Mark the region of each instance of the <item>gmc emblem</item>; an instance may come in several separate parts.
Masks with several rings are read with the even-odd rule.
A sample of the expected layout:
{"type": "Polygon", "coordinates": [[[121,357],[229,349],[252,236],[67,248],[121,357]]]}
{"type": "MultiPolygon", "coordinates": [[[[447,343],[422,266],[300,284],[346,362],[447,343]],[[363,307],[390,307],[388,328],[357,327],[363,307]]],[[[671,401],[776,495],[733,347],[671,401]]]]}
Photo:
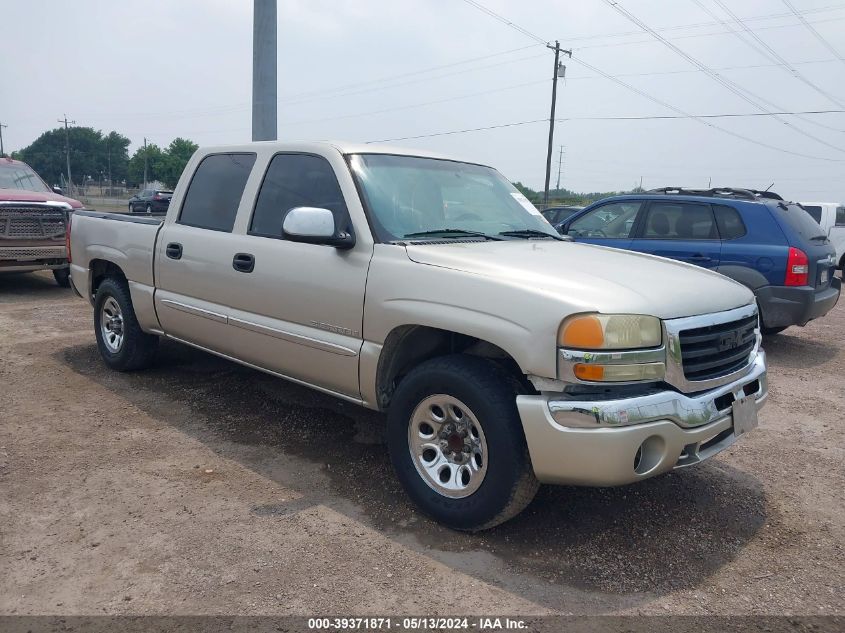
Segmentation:
{"type": "Polygon", "coordinates": [[[740,332],[734,331],[722,335],[719,340],[718,345],[718,351],[722,352],[734,349],[740,346],[742,338],[740,332]]]}

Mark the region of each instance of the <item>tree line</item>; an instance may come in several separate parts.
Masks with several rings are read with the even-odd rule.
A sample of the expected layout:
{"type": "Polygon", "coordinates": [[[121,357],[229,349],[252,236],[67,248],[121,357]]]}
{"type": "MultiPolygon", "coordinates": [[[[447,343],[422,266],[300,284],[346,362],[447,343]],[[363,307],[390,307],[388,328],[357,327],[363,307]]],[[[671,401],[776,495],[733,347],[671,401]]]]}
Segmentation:
{"type": "MultiPolygon", "coordinates": [[[[174,139],[166,148],[151,144],[139,147],[130,157],[129,152],[130,139],[114,130],[106,134],[90,127],[72,127],[67,129],[71,171],[74,183],[78,184],[89,177],[96,181],[107,181],[110,175],[113,184],[125,182],[129,186],[140,186],[144,181],[144,164],[146,156],[148,182],[159,181],[170,187],[175,186],[187,162],[199,146],[192,141],[181,137],[174,139]]],[[[43,133],[31,145],[12,153],[12,158],[26,162],[49,184],[57,184],[66,178],[66,144],[65,129],[60,127],[43,133]]]]}
{"type": "MultiPolygon", "coordinates": [[[[645,190],[640,187],[635,187],[628,191],[618,191],[579,193],[563,188],[558,189],[554,188],[549,190],[549,206],[586,206],[598,200],[611,196],[628,193],[641,193],[645,190]]],[[[516,182],[512,184],[534,204],[539,207],[542,207],[544,196],[543,191],[536,191],[524,185],[520,182],[516,182]]]]}

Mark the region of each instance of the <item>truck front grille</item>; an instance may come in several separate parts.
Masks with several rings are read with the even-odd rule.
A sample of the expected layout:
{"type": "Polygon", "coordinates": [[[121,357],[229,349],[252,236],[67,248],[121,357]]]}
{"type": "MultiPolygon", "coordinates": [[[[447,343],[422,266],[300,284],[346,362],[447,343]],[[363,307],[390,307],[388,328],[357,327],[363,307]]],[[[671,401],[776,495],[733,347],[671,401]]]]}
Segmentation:
{"type": "Polygon", "coordinates": [[[685,379],[692,381],[701,381],[722,377],[741,369],[748,364],[750,355],[756,344],[756,329],[758,322],[757,314],[745,318],[721,324],[680,331],[679,338],[685,379]]]}
{"type": "Polygon", "coordinates": [[[12,239],[16,240],[25,239],[63,239],[65,232],[65,219],[64,210],[40,207],[16,206],[0,208],[0,239],[12,239]]]}

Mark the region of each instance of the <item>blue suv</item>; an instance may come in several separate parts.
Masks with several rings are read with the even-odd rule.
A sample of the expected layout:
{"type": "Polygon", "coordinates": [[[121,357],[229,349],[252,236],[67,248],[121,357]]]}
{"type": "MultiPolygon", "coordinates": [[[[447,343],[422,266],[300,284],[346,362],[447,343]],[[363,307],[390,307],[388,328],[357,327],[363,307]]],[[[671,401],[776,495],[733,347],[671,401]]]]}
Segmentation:
{"type": "Polygon", "coordinates": [[[775,334],[792,325],[802,325],[827,313],[839,299],[841,281],[834,276],[837,264],[835,250],[819,226],[805,210],[796,203],[786,202],[777,194],[746,189],[689,190],[680,188],[663,188],[640,194],[615,196],[598,201],[568,218],[556,227],[558,231],[580,241],[667,257],[714,270],[748,286],[757,296],[763,334],[775,334]]]}

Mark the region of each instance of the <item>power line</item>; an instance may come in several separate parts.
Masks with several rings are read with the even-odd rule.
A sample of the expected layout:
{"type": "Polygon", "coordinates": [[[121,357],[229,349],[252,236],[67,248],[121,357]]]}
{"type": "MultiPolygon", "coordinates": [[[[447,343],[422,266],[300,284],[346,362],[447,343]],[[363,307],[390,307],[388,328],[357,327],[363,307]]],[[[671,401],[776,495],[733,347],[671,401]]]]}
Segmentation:
{"type": "MultiPolygon", "coordinates": [[[[579,63],[619,85],[669,109],[677,113],[691,118],[707,126],[721,131],[736,138],[742,139],[753,144],[780,152],[804,158],[809,158],[815,160],[834,160],[838,162],[838,159],[828,159],[805,154],[786,149],[757,140],[721,127],[705,119],[691,115],[681,109],[653,96],[618,78],[614,77],[582,60],[571,57],[573,61],[579,63]]],[[[485,7],[474,0],[463,0],[482,11],[537,41],[542,39],[485,7]]],[[[764,109],[756,104],[751,104],[760,109],[764,109]]],[[[802,131],[807,136],[812,136],[802,131]]],[[[617,6],[611,4],[611,8],[617,6]]]]}
{"type": "Polygon", "coordinates": [[[466,3],[472,6],[480,11],[514,29],[526,36],[533,39],[537,42],[542,44],[546,44],[549,42],[543,39],[518,25],[474,0],[462,0],[466,3]]]}
{"type": "Polygon", "coordinates": [[[805,77],[795,68],[764,41],[751,29],[721,0],[714,0],[719,7],[726,13],[749,35],[759,44],[769,52],[773,57],[784,65],[795,77],[820,94],[824,96],[829,100],[839,106],[843,108],[843,102],[818,86],[805,77]]]}
{"type": "MultiPolygon", "coordinates": [[[[746,89],[742,88],[709,67],[705,64],[667,40],[642,20],[634,15],[619,3],[612,0],[603,0],[607,5],[625,17],[634,24],[650,34],[678,55],[701,70],[718,83],[754,107],[764,112],[771,112],[757,102],[759,101],[768,102],[763,98],[758,96],[746,89]]],[[[840,152],[845,152],[843,148],[828,142],[801,129],[786,121],[781,120],[775,115],[776,119],[787,125],[800,134],[812,139],[821,144],[840,152]]],[[[845,107],[841,103],[839,107],[845,107]]]]}
{"type": "Polygon", "coordinates": [[[799,13],[789,0],[782,0],[785,5],[789,8],[793,15],[813,34],[815,38],[841,61],[845,64],[845,59],[832,44],[821,35],[804,17],[800,12],[799,13]]]}
{"type": "MultiPolygon", "coordinates": [[[[625,121],[707,119],[755,117],[833,114],[845,114],[845,109],[832,109],[829,110],[797,111],[769,113],[726,113],[710,114],[656,115],[634,116],[597,116],[556,118],[556,122],[585,121],[625,121]]],[[[367,144],[412,140],[514,127],[549,121],[543,118],[478,127],[437,132],[411,136],[399,137],[367,141],[367,144]]],[[[839,162],[845,162],[845,159],[831,159],[797,154],[802,157],[839,162]]],[[[768,148],[793,153],[778,147],[762,144],[768,148]]],[[[751,140],[742,136],[736,135],[742,140],[751,140]]],[[[732,132],[718,128],[731,134],[732,132]]]]}

